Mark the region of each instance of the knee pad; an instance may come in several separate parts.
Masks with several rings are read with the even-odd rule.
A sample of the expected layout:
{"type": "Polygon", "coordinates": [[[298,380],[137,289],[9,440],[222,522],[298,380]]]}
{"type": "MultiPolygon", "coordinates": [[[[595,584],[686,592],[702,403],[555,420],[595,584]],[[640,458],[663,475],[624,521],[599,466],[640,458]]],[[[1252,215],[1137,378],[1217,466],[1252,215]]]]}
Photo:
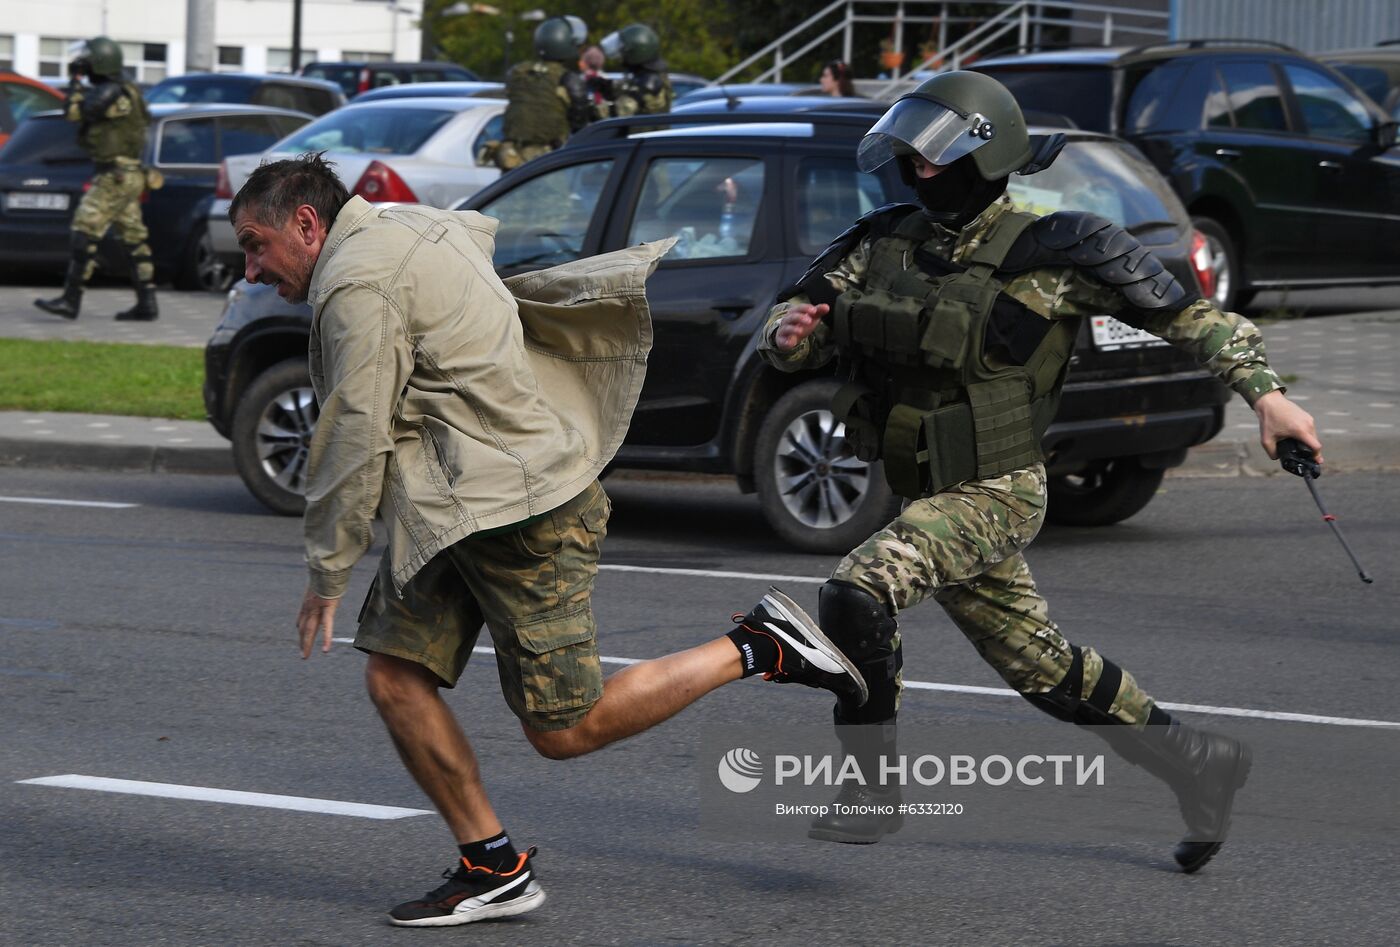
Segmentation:
{"type": "Polygon", "coordinates": [[[1102,670],[1093,690],[1087,696],[1083,694],[1083,658],[1081,649],[1071,644],[1072,660],[1070,669],[1058,684],[1048,692],[1021,695],[1032,705],[1058,719],[1082,725],[1110,725],[1123,723],[1109,712],[1121,684],[1123,671],[1108,659],[1102,659],[1102,670]]]}
{"type": "Polygon", "coordinates": [[[865,590],[855,585],[837,580],[828,580],[819,591],[819,624],[831,640],[854,662],[859,665],[872,658],[883,659],[890,655],[890,645],[898,627],[887,606],[865,590]]]}

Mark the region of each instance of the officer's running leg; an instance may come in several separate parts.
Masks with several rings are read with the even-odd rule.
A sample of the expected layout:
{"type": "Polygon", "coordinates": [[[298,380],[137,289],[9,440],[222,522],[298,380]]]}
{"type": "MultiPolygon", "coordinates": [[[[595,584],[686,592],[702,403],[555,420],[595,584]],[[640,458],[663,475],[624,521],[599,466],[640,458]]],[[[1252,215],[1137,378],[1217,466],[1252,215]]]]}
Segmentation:
{"type": "Polygon", "coordinates": [[[137,301],[135,307],[119,312],[115,318],[119,321],[151,321],[158,318],[152,252],[148,244],[148,231],[143,221],[140,198],[145,189],[145,175],[141,169],[124,170],[123,192],[127,199],[114,218],[113,226],[128,254],[131,268],[131,278],[137,301]]]}
{"type": "Polygon", "coordinates": [[[100,241],[112,223],[120,208],[117,202],[118,190],[111,172],[102,172],[95,176],[89,189],[84,195],[75,213],[70,234],[70,258],[65,277],[64,289],[61,295],[52,299],[35,299],[35,305],[45,311],[70,319],[75,319],[79,316],[84,289],[96,266],[96,258],[100,241]]]}
{"type": "Polygon", "coordinates": [[[1249,774],[1248,748],[1226,736],[1197,730],[1172,719],[1143,691],[1130,673],[1090,649],[1071,645],[1048,617],[1046,600],[1040,596],[1023,557],[1018,555],[999,563],[971,581],[943,589],[935,597],[964,634],[1010,686],[1038,708],[1060,719],[1089,726],[1125,759],[1165,781],[1176,794],[1188,831],[1174,855],[1182,869],[1194,872],[1213,856],[1223,841],[1235,792],[1249,774]]]}

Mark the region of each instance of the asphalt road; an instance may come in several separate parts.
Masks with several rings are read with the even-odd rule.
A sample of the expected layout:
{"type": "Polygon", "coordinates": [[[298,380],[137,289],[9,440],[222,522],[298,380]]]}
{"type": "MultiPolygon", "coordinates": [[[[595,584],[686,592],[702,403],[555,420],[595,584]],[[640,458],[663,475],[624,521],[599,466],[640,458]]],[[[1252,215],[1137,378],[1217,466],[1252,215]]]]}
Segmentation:
{"type": "MultiPolygon", "coordinates": [[[[549,762],[533,755],[501,700],[491,660],[475,659],[450,699],[473,735],[496,806],[516,840],[539,846],[538,868],[550,902],[525,918],[435,933],[388,928],[382,911],[433,886],[455,852],[435,815],[386,820],[22,784],[18,781],[71,774],[426,809],[361,691],[363,656],[344,644],[305,663],[294,657],[291,625],[304,583],[297,522],[265,515],[235,478],[0,469],[0,943],[22,945],[506,943],[575,944],[1390,944],[1400,919],[1392,875],[1399,822],[1392,815],[1399,729],[1278,720],[1281,713],[1400,722],[1393,670],[1400,662],[1400,483],[1394,475],[1351,474],[1319,484],[1376,583],[1362,586],[1295,478],[1175,480],[1138,518],[1107,530],[1046,529],[1028,556],[1065,634],[1128,667],[1159,700],[1272,712],[1260,721],[1195,714],[1208,725],[1249,724],[1261,751],[1230,842],[1214,863],[1190,878],[1170,870],[1171,836],[1151,840],[1129,831],[1047,843],[1034,827],[1057,817],[1052,797],[990,832],[987,844],[905,833],[872,847],[746,840],[699,824],[696,787],[715,772],[700,743],[724,728],[776,728],[826,720],[826,695],[747,680],[712,695],[657,730],[579,761],[549,762]],[[1272,799],[1244,801],[1271,765],[1286,768],[1296,797],[1324,802],[1348,784],[1382,786],[1370,828],[1341,812],[1288,821],[1272,799]],[[17,497],[138,504],[113,509],[12,502],[17,497]]],[[[720,484],[683,481],[609,482],[616,509],[603,560],[610,566],[744,573],[742,577],[605,569],[596,596],[603,655],[642,659],[708,640],[761,595],[768,574],[819,579],[833,561],[786,551],[760,526],[754,501],[720,484]]],[[[907,680],[996,689],[998,680],[934,606],[904,614],[907,680]]],[[[922,737],[959,724],[1029,725],[1046,719],[1021,701],[990,694],[916,688],[906,693],[901,728],[922,737]]],[[[372,570],[360,567],[336,632],[345,637],[372,570]]],[[[780,581],[803,605],[815,606],[815,584],[780,581]]]]}

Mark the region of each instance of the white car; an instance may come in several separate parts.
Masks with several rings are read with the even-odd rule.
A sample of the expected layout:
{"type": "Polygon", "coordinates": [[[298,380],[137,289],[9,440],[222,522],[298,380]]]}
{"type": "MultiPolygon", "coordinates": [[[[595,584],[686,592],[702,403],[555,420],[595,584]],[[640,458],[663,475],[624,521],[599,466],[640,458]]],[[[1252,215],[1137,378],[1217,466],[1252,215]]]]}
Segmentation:
{"type": "Polygon", "coordinates": [[[505,103],[503,99],[427,97],[350,104],[320,117],[260,154],[233,156],[223,162],[208,225],[211,241],[220,259],[241,271],[242,254],[227,216],[231,199],[260,163],[323,151],[349,190],[372,203],[419,203],[447,209],[497,179],[501,172],[492,164],[478,164],[478,156],[486,142],[500,139],[505,103]]]}

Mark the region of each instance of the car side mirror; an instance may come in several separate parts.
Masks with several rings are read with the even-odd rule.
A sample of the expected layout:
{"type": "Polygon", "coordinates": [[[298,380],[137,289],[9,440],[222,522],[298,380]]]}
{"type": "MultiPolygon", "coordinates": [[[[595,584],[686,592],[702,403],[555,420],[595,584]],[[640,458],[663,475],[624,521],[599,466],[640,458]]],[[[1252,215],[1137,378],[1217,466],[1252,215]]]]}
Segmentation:
{"type": "Polygon", "coordinates": [[[1380,149],[1385,150],[1395,146],[1397,139],[1397,131],[1400,127],[1400,122],[1392,121],[1382,121],[1375,126],[1373,132],[1376,143],[1380,149]]]}

